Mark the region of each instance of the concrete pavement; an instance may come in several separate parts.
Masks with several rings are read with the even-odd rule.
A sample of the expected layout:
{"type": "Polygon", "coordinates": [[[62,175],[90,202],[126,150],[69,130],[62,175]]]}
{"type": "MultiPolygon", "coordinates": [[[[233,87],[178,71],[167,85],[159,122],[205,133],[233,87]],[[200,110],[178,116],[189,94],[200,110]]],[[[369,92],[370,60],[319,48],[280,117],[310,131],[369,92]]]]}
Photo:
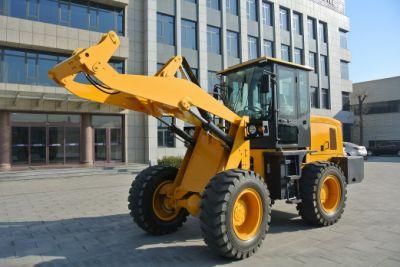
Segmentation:
{"type": "Polygon", "coordinates": [[[127,203],[127,194],[132,178],[127,174],[110,176],[103,175],[54,179],[39,179],[0,182],[0,266],[176,266],[212,266],[216,265],[249,266],[376,266],[400,266],[400,207],[398,201],[400,189],[400,158],[371,158],[366,164],[366,177],[363,183],[349,186],[347,206],[342,218],[338,223],[330,227],[320,228],[312,228],[304,224],[297,214],[294,206],[279,202],[273,206],[271,229],[263,245],[254,256],[243,261],[229,261],[214,255],[207,248],[202,239],[198,220],[192,217],[177,233],[166,236],[154,237],[146,234],[134,224],[128,214],[127,203]]]}

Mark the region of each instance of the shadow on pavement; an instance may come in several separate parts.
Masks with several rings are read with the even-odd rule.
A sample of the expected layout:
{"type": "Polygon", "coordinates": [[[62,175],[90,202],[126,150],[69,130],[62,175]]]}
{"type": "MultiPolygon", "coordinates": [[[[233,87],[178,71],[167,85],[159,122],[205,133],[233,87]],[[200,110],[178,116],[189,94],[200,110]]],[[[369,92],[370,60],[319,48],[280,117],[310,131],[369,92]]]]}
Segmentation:
{"type": "MultiPolygon", "coordinates": [[[[134,224],[128,214],[107,216],[65,219],[54,221],[0,222],[0,260],[5,258],[14,257],[38,256],[43,258],[36,266],[82,265],[109,266],[152,265],[187,266],[196,262],[196,266],[210,266],[226,264],[232,262],[211,253],[203,243],[198,218],[189,218],[188,222],[177,233],[164,236],[152,236],[145,233],[134,224]]],[[[296,214],[273,210],[271,227],[269,234],[276,234],[284,232],[310,229],[301,220],[296,214]]]]}

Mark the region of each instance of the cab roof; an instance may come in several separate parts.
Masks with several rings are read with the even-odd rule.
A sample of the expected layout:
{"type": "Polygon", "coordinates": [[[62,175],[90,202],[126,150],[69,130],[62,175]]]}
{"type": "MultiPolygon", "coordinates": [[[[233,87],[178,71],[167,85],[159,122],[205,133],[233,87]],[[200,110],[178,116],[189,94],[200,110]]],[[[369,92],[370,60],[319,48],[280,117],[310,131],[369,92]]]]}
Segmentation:
{"type": "Polygon", "coordinates": [[[300,65],[295,63],[285,61],[275,58],[264,56],[263,56],[256,59],[244,62],[230,67],[217,73],[217,74],[224,75],[230,72],[240,69],[244,67],[253,65],[265,62],[270,62],[275,63],[279,65],[283,65],[292,68],[299,69],[307,71],[311,71],[314,69],[307,66],[300,65]]]}

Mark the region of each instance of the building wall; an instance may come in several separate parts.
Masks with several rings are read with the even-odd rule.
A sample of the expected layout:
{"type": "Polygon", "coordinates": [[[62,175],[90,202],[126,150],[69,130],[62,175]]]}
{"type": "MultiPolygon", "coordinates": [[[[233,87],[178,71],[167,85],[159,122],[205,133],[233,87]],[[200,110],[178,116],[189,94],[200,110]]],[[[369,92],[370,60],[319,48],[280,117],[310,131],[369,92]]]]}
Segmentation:
{"type": "MultiPolygon", "coordinates": [[[[366,94],[365,107],[369,104],[400,100],[400,76],[391,78],[355,83],[353,86],[353,93],[351,97],[351,104],[353,109],[358,108],[358,96],[366,94]]],[[[368,146],[370,141],[387,141],[400,140],[400,103],[397,112],[374,114],[363,114],[364,130],[364,140],[363,145],[368,146]]],[[[353,142],[358,143],[360,142],[360,131],[359,127],[360,121],[359,116],[355,115],[355,120],[352,129],[352,134],[353,142]]],[[[363,111],[368,113],[367,110],[363,111]]]]}
{"type": "MultiPolygon", "coordinates": [[[[351,61],[351,56],[349,50],[340,48],[339,41],[339,28],[350,31],[349,20],[344,14],[344,0],[278,0],[270,1],[273,5],[273,27],[262,24],[261,9],[262,0],[257,0],[258,21],[247,20],[246,0],[239,0],[238,16],[226,12],[226,2],[221,0],[221,10],[215,10],[207,7],[207,0],[198,0],[196,4],[183,0],[148,0],[142,1],[128,0],[92,1],[125,8],[125,36],[121,36],[121,45],[114,56],[125,61],[125,69],[127,73],[153,75],[157,70],[157,63],[163,63],[176,54],[185,56],[193,67],[198,69],[200,83],[203,88],[208,89],[208,71],[218,71],[238,63],[248,60],[248,34],[258,38],[258,54],[262,55],[263,40],[267,39],[274,42],[273,52],[276,57],[281,57],[281,43],[290,45],[292,58],[296,47],[303,48],[303,63],[308,66],[308,50],[327,55],[329,59],[329,78],[311,74],[310,81],[313,86],[330,89],[330,109],[311,109],[314,114],[330,116],[345,120],[340,115],[341,105],[341,91],[351,91],[351,82],[340,78],[340,60],[351,61]],[[175,16],[175,46],[157,43],[157,12],[175,16]],[[303,36],[297,36],[292,32],[281,32],[279,25],[279,6],[289,9],[291,19],[294,11],[302,13],[303,36]],[[181,18],[197,21],[197,51],[181,47],[181,18]],[[307,16],[326,22],[328,39],[327,45],[308,40],[307,16]],[[207,24],[221,29],[221,43],[222,51],[220,55],[207,53],[207,24]],[[226,35],[227,29],[239,32],[240,39],[239,50],[239,58],[229,57],[227,53],[226,35]]],[[[5,83],[0,83],[0,110],[8,111],[62,112],[116,114],[125,114],[125,159],[129,162],[154,162],[161,157],[167,155],[184,155],[185,146],[177,140],[175,148],[159,148],[157,142],[157,119],[138,113],[124,110],[114,107],[86,102],[72,96],[63,88],[47,86],[39,86],[5,83]]],[[[98,41],[102,33],[0,15],[0,46],[15,47],[70,54],[76,47],[86,47],[98,41]]],[[[177,122],[178,126],[183,127],[183,122],[177,122]]]]}

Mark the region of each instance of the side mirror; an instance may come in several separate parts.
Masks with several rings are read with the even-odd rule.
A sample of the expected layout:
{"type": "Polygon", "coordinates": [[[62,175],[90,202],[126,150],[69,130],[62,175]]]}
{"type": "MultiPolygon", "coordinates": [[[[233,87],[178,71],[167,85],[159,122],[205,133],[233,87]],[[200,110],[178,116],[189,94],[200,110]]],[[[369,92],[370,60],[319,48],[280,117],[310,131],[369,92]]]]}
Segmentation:
{"type": "Polygon", "coordinates": [[[271,88],[271,76],[268,74],[263,74],[261,77],[261,93],[269,93],[271,88]]]}

